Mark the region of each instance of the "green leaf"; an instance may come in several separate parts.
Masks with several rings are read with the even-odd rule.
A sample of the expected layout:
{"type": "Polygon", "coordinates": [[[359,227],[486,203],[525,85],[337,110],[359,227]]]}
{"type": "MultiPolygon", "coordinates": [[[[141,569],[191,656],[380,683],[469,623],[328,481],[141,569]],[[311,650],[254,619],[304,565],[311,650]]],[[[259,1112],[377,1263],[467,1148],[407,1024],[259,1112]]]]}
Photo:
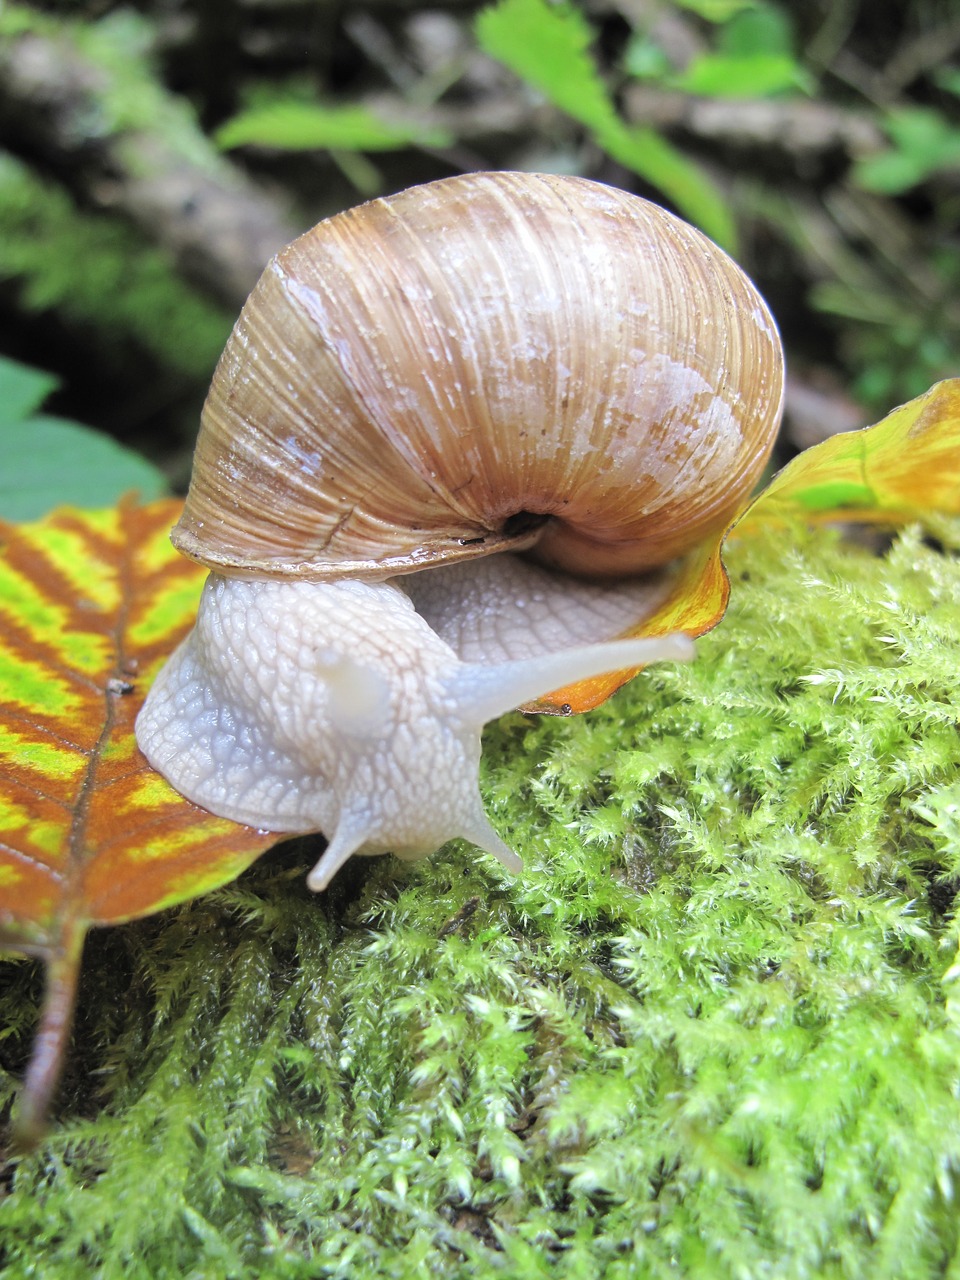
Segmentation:
{"type": "Polygon", "coordinates": [[[18,422],[34,411],[58,385],[58,380],[53,375],[18,363],[0,356],[0,424],[18,422]]]}
{"type": "Polygon", "coordinates": [[[960,170],[960,132],[938,111],[926,108],[907,107],[891,113],[885,122],[885,128],[893,144],[893,148],[865,158],[854,167],[855,180],[864,189],[884,194],[896,194],[910,189],[938,172],[960,170]]]}
{"type": "Polygon", "coordinates": [[[652,129],[640,126],[631,128],[621,125],[599,140],[608,154],[650,182],[668,196],[682,214],[698,225],[722,247],[732,253],[736,253],[737,233],[731,214],[725,202],[711,182],[675,148],[652,129]]]}
{"type": "Polygon", "coordinates": [[[952,67],[945,67],[934,72],[933,78],[938,87],[960,97],[960,68],[952,67]]]}
{"type": "Polygon", "coordinates": [[[56,30],[56,25],[48,15],[38,13],[21,5],[9,3],[0,8],[0,38],[11,39],[24,34],[40,34],[47,35],[56,30]]]}
{"type": "Polygon", "coordinates": [[[56,378],[0,356],[0,449],[5,463],[0,474],[0,516],[13,522],[37,518],[57,506],[65,504],[92,506],[110,504],[127,491],[137,490],[143,500],[161,496],[168,489],[163,474],[139,455],[86,426],[46,415],[30,416],[34,408],[57,386],[56,378]]]}
{"type": "Polygon", "coordinates": [[[542,93],[552,104],[586,126],[602,149],[663,192],[683,214],[729,251],[734,251],[736,236],[732,218],[720,193],[698,168],[650,128],[631,128],[620,119],[589,50],[594,32],[579,10],[569,6],[550,6],[543,0],[502,0],[499,4],[481,11],[476,21],[476,34],[481,47],[542,93]]]}
{"type": "Polygon", "coordinates": [[[667,79],[671,72],[671,64],[662,48],[645,33],[636,32],[629,41],[623,57],[623,68],[628,75],[638,79],[660,81],[667,79]]]}
{"type": "Polygon", "coordinates": [[[453,139],[446,131],[405,122],[387,122],[362,105],[329,106],[289,99],[278,99],[251,106],[225,123],[216,133],[216,142],[224,149],[250,144],[292,150],[335,149],[343,151],[385,151],[416,145],[437,147],[449,145],[453,139]]]}
{"type": "Polygon", "coordinates": [[[476,34],[482,48],[544,94],[550,102],[600,135],[616,129],[620,122],[589,50],[595,34],[586,19],[577,9],[566,5],[551,7],[543,0],[502,0],[499,4],[483,10],[476,19],[476,34]]]}
{"type": "Polygon", "coordinates": [[[718,54],[706,54],[694,60],[676,83],[677,87],[691,94],[725,98],[761,98],[805,85],[807,80],[803,70],[790,55],[781,53],[755,53],[741,56],[718,54]]]}
{"type": "Polygon", "coordinates": [[[685,9],[708,21],[719,24],[725,23],[743,11],[754,7],[755,0],[677,0],[678,7],[685,9]]]}
{"type": "Polygon", "coordinates": [[[0,424],[0,438],[5,458],[4,472],[0,484],[0,515],[7,520],[22,521],[36,518],[60,504],[99,506],[115,501],[126,491],[136,490],[144,500],[160,497],[167,489],[164,476],[146,460],[94,430],[69,421],[43,416],[16,424],[0,424]]]}
{"type": "Polygon", "coordinates": [[[895,195],[906,191],[922,182],[929,174],[929,170],[917,157],[895,150],[888,150],[865,159],[854,167],[854,179],[862,189],[880,194],[895,195]]]}
{"type": "Polygon", "coordinates": [[[740,10],[719,33],[719,44],[721,53],[732,57],[759,54],[792,54],[793,40],[790,22],[781,10],[765,4],[754,3],[740,10]]]}

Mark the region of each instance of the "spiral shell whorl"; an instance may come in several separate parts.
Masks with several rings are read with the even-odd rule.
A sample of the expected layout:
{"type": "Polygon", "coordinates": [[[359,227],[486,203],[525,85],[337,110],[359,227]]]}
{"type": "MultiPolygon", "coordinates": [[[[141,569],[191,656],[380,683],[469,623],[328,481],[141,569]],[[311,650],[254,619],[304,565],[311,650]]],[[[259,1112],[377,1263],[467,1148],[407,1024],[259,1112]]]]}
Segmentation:
{"type": "Polygon", "coordinates": [[[697,231],[638,197],[582,179],[494,172],[447,179],[366,204],[321,223],[277,255],[252,293],[221,358],[204,411],[191,488],[174,540],[183,552],[229,575],[377,578],[538,540],[537,556],[575,572],[627,573],[666,563],[724,524],[747,497],[773,444],[782,398],[782,356],[775,326],[760,296],[736,265],[697,231]],[[535,531],[526,516],[553,517],[535,531]]]}

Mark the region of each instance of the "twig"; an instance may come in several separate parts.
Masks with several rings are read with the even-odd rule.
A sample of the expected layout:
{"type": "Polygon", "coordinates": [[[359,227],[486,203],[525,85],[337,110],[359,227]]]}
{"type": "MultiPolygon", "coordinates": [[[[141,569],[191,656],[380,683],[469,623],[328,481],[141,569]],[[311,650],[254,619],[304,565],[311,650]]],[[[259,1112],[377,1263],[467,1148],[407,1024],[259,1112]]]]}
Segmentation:
{"type": "Polygon", "coordinates": [[[267,260],[296,234],[281,200],[253,184],[239,169],[218,153],[198,128],[190,141],[190,154],[157,130],[100,131],[108,73],[73,46],[67,37],[30,35],[0,43],[0,114],[6,118],[8,138],[14,136],[63,170],[65,158],[83,198],[98,207],[120,209],[173,254],[180,268],[232,307],[243,301],[267,260]]]}
{"type": "Polygon", "coordinates": [[[904,44],[883,70],[881,78],[889,85],[891,97],[900,92],[927,70],[945,65],[960,46],[960,17],[939,27],[923,31],[920,35],[904,44]]]}
{"type": "Polygon", "coordinates": [[[869,115],[822,102],[799,99],[767,99],[733,100],[698,98],[635,84],[627,88],[624,97],[624,108],[628,119],[666,130],[683,130],[701,139],[732,146],[772,148],[789,153],[796,158],[809,158],[838,150],[855,156],[879,149],[884,145],[884,136],[869,115]]]}

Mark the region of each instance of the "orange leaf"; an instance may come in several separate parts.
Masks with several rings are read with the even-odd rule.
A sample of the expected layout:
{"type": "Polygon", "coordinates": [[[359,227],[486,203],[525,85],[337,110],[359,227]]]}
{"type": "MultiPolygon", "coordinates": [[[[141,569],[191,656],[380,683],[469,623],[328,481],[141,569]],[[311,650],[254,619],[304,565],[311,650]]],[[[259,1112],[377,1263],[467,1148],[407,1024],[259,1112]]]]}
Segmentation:
{"type": "Polygon", "coordinates": [[[182,504],[167,500],[140,507],[128,503],[104,511],[59,510],[36,524],[0,527],[0,946],[44,957],[49,969],[44,1021],[21,1107],[21,1133],[38,1127],[57,1076],[84,935],[88,927],[129,920],[194,897],[234,878],[278,838],[215,817],[180,797],[147,763],[135,745],[133,723],[153,674],[193,623],[204,571],[176,554],[166,536],[182,504]]]}
{"type": "Polygon", "coordinates": [[[934,512],[960,514],[960,378],[937,383],[927,393],[896,409],[874,427],[834,436],[792,460],[753,503],[737,527],[738,534],[759,532],[761,527],[797,521],[852,520],[900,523],[934,512]]]}
{"type": "MultiPolygon", "coordinates": [[[[629,636],[659,636],[683,632],[695,638],[707,632],[720,622],[726,610],[729,593],[729,581],[721,559],[722,533],[710,539],[678,563],[671,579],[669,592],[656,610],[639,625],[625,634],[629,636]]],[[[548,713],[582,713],[597,707],[637,673],[635,669],[590,678],[545,696],[523,710],[548,713]]]]}

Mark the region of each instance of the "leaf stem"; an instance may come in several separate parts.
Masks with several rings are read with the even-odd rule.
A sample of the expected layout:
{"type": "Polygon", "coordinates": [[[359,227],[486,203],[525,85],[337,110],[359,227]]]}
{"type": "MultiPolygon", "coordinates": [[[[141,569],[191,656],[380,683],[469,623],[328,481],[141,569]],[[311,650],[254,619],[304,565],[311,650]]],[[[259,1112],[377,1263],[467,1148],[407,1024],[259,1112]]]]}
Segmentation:
{"type": "Polygon", "coordinates": [[[72,1027],[81,957],[86,931],[86,924],[75,922],[65,925],[59,947],[47,962],[45,991],[39,1026],[24,1081],[18,1110],[14,1120],[13,1142],[20,1151],[27,1152],[35,1148],[46,1132],[49,1111],[61,1076],[67,1043],[72,1027]]]}

